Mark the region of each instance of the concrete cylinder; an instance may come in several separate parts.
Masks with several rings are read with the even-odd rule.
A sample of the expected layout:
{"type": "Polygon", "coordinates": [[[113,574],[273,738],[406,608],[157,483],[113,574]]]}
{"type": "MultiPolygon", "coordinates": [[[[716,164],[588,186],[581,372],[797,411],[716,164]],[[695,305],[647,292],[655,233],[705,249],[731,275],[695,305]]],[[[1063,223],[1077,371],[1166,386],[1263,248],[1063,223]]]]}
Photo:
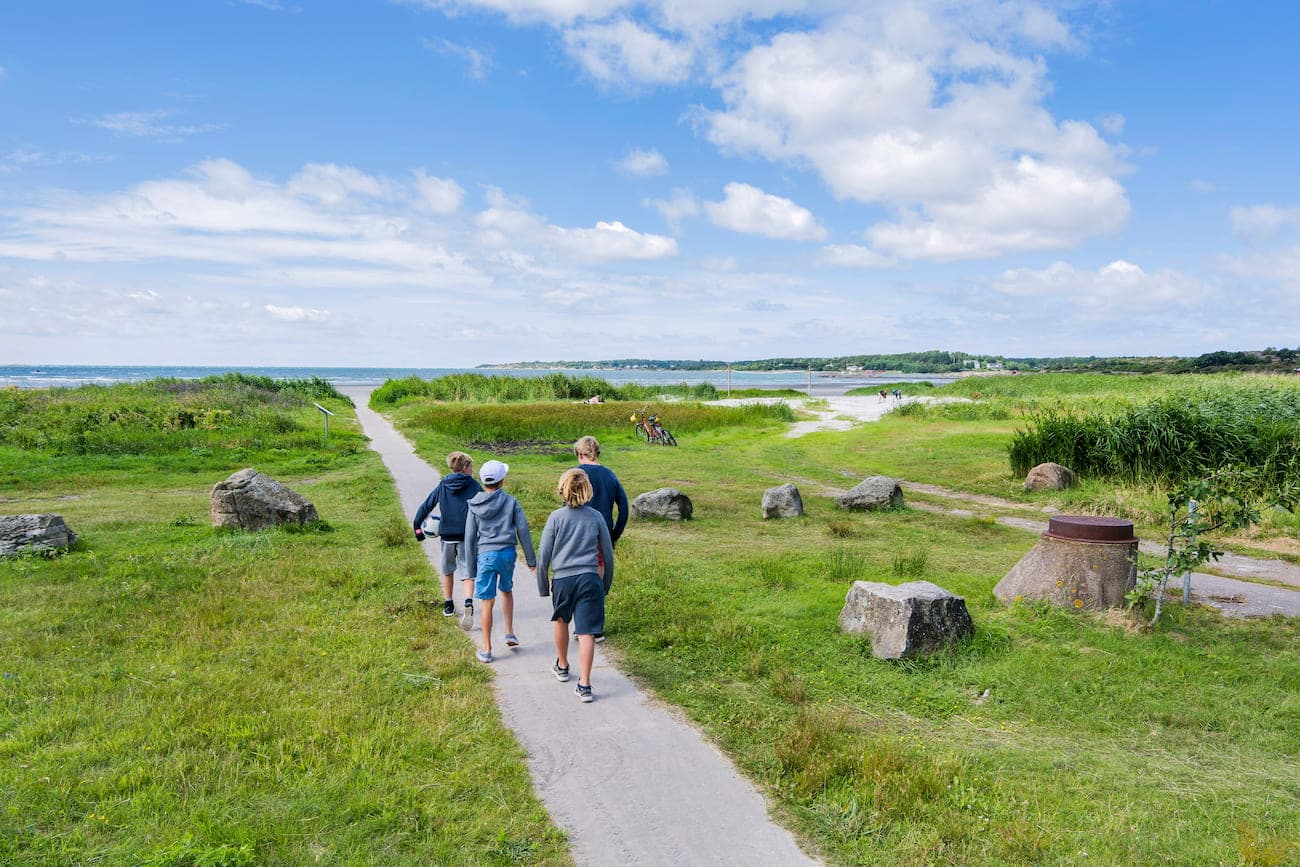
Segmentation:
{"type": "Polygon", "coordinates": [[[1099,610],[1122,606],[1126,595],[1136,584],[1138,541],[1133,532],[1133,522],[1120,519],[1092,516],[1054,516],[1050,520],[1048,529],[1034,546],[994,588],[994,595],[1005,604],[1034,600],[1044,600],[1053,604],[1076,609],[1099,610]]]}

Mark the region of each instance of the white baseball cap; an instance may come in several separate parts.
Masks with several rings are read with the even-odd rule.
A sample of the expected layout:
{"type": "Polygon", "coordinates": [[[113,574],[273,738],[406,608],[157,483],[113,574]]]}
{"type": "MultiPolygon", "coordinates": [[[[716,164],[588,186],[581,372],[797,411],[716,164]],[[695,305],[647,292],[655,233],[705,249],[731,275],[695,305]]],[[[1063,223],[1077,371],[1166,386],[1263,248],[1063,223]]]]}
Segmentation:
{"type": "Polygon", "coordinates": [[[486,484],[497,484],[503,481],[507,475],[510,467],[505,463],[495,460],[489,460],[484,463],[480,470],[480,478],[486,484]]]}

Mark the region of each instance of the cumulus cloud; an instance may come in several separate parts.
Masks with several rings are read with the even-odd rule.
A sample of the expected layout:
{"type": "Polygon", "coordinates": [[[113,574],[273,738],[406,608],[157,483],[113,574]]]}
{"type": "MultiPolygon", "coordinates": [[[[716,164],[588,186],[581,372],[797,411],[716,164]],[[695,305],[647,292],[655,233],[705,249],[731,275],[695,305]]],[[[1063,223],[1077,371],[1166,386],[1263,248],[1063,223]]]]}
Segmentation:
{"type": "Polygon", "coordinates": [[[313,163],[307,165],[289,181],[286,191],[291,196],[314,199],[324,205],[337,206],[347,201],[352,196],[368,196],[377,197],[384,194],[384,186],[379,180],[352,167],[313,163]]]}
{"type": "Polygon", "coordinates": [[[151,111],[121,112],[102,115],[98,117],[77,119],[73,122],[103,129],[118,135],[176,141],[196,135],[222,130],[224,125],[210,123],[198,124],[186,124],[167,122],[176,113],[171,110],[153,110],[151,111]]]}
{"type": "Polygon", "coordinates": [[[668,199],[646,199],[645,204],[656,209],[669,227],[675,232],[679,230],[681,222],[686,218],[698,215],[700,211],[700,203],[688,188],[675,188],[668,199]]]}
{"type": "Polygon", "coordinates": [[[660,176],[668,172],[668,162],[657,149],[632,149],[621,159],[615,163],[615,167],[624,174],[633,176],[644,177],[660,176]]]}
{"type": "Polygon", "coordinates": [[[471,78],[480,81],[485,80],[488,69],[492,66],[492,58],[489,52],[464,45],[443,38],[423,40],[425,46],[435,52],[455,58],[465,66],[466,72],[471,78]]]}
{"type": "Polygon", "coordinates": [[[826,237],[826,230],[819,225],[811,212],[788,199],[770,194],[748,184],[733,182],[726,185],[722,202],[706,202],[703,209],[714,224],[734,231],[787,240],[820,240],[826,237]]]}
{"type": "Polygon", "coordinates": [[[565,31],[563,38],[567,51],[594,79],[607,84],[643,83],[650,84],[674,84],[686,80],[690,73],[695,52],[689,43],[660,35],[628,19],[619,19],[608,23],[584,24],[565,31]]]}
{"type": "Polygon", "coordinates": [[[1167,305],[1192,306],[1199,304],[1209,295],[1209,288],[1199,280],[1167,268],[1150,274],[1138,265],[1124,260],[1116,260],[1095,271],[1080,270],[1060,260],[1044,269],[1015,269],[1004,271],[994,285],[996,290],[1009,296],[1047,298],[1068,296],[1072,305],[1094,312],[1116,307],[1132,310],[1147,310],[1167,305]]]}
{"type": "Polygon", "coordinates": [[[593,227],[565,227],[551,224],[530,211],[527,201],[507,195],[497,188],[489,188],[487,195],[489,207],[478,214],[476,220],[483,242],[509,249],[532,246],[540,252],[561,253],[567,258],[581,263],[595,263],[660,259],[675,256],[677,252],[677,242],[671,237],[639,232],[616,220],[597,222],[593,227]]]}

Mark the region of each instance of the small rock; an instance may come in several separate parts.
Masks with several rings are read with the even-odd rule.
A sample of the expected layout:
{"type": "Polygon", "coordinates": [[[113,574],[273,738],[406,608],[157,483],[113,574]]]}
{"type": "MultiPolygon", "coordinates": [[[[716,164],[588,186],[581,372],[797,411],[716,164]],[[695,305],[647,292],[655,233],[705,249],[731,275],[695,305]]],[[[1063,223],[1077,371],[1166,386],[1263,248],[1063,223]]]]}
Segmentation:
{"type": "Polygon", "coordinates": [[[68,526],[61,515],[51,514],[25,514],[10,516],[0,516],[0,557],[27,551],[49,551],[70,549],[75,543],[78,537],[68,526]]]}
{"type": "Polygon", "coordinates": [[[800,493],[796,486],[792,484],[785,484],[765,490],[762,499],[762,511],[765,519],[776,518],[787,518],[800,517],[805,513],[800,493]]]}
{"type": "Polygon", "coordinates": [[[259,530],[287,523],[303,524],[320,520],[315,506],[300,495],[281,483],[249,467],[214,485],[211,496],[211,516],[214,527],[233,527],[248,530],[259,530]]]}
{"type": "Polygon", "coordinates": [[[874,510],[899,509],[903,507],[903,494],[898,480],[888,476],[874,476],[866,479],[853,488],[837,497],[837,504],[844,509],[870,511],[874,510]]]}
{"type": "Polygon", "coordinates": [[[963,599],[930,582],[917,581],[895,586],[882,583],[857,581],[849,590],[839,620],[841,631],[853,634],[867,633],[871,636],[873,656],[883,659],[909,658],[934,653],[965,639],[973,633],[973,624],[963,599]]]}
{"type": "Polygon", "coordinates": [[[694,510],[690,498],[676,488],[666,487],[638,495],[633,501],[631,507],[634,515],[639,518],[659,518],[675,520],[683,520],[691,518],[694,510]]]}
{"type": "Polygon", "coordinates": [[[1047,462],[1033,467],[1026,476],[1023,487],[1028,491],[1034,491],[1051,490],[1055,491],[1064,490],[1072,485],[1075,480],[1075,475],[1069,468],[1052,462],[1047,462]]]}

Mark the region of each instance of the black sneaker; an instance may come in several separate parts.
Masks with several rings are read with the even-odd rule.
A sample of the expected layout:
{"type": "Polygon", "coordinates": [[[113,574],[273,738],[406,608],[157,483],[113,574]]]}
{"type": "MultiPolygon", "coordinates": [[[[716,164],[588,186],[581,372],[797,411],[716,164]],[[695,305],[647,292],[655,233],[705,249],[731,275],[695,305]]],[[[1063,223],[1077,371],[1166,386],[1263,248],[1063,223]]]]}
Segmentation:
{"type": "Polygon", "coordinates": [[[576,687],[575,692],[582,703],[591,703],[594,699],[591,686],[579,683],[576,687]]]}
{"type": "Polygon", "coordinates": [[[444,617],[451,617],[455,615],[455,608],[454,601],[450,599],[445,599],[442,605],[442,612],[444,617]]]}
{"type": "Polygon", "coordinates": [[[594,643],[603,643],[605,640],[605,633],[598,633],[594,635],[594,643]]]}
{"type": "Polygon", "coordinates": [[[567,667],[560,667],[558,657],[550,670],[559,682],[568,682],[570,675],[570,669],[567,667]]]}

